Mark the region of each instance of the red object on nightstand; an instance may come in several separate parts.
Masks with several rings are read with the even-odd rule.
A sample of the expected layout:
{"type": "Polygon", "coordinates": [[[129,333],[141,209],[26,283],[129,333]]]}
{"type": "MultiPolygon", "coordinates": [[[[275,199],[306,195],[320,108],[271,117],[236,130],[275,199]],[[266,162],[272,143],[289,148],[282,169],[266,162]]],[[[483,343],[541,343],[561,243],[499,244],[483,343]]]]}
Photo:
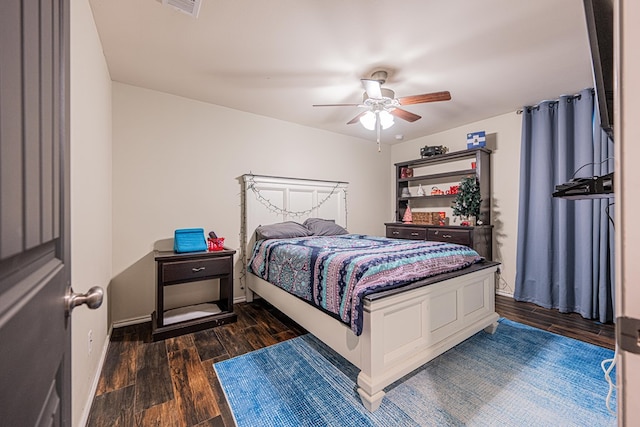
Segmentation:
{"type": "Polygon", "coordinates": [[[224,239],[223,237],[220,237],[216,238],[208,238],[208,250],[211,251],[220,251],[224,249],[224,239]]]}

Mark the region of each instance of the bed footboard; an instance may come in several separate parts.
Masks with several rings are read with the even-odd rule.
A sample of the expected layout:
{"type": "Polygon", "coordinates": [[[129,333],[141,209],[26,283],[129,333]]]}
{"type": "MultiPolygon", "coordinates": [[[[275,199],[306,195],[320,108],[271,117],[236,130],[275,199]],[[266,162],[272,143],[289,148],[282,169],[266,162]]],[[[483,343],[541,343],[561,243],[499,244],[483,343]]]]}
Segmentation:
{"type": "Polygon", "coordinates": [[[362,349],[361,371],[358,377],[358,391],[365,407],[374,412],[381,403],[384,396],[384,388],[409,373],[485,328],[490,332],[495,331],[499,317],[495,310],[495,267],[493,267],[375,301],[365,305],[364,321],[367,326],[360,338],[362,349]]]}
{"type": "Polygon", "coordinates": [[[358,392],[365,407],[370,411],[375,411],[380,405],[385,394],[384,388],[483,329],[492,334],[497,326],[498,315],[495,311],[495,276],[497,268],[497,264],[490,267],[459,275],[439,282],[375,300],[365,302],[363,332],[360,336],[355,336],[348,326],[312,307],[308,303],[249,273],[247,284],[250,290],[261,296],[314,335],[361,370],[357,378],[358,392]]]}

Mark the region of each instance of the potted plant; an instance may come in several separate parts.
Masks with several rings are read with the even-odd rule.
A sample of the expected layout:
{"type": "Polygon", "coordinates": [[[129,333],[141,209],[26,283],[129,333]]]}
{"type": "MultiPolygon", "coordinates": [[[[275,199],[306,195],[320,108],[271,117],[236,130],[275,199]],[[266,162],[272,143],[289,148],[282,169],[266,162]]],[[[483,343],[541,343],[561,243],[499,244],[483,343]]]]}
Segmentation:
{"type": "Polygon", "coordinates": [[[462,179],[453,205],[452,204],[453,214],[462,218],[461,225],[475,225],[475,219],[479,216],[481,200],[479,185],[476,176],[473,177],[467,177],[462,179]]]}

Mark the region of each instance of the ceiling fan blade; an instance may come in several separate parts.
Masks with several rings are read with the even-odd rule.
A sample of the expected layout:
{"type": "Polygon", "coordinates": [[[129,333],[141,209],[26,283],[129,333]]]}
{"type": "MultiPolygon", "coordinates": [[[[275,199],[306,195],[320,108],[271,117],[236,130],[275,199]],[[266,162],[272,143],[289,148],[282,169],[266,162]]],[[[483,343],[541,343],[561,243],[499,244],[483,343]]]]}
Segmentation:
{"type": "Polygon", "coordinates": [[[361,79],[362,84],[366,92],[368,97],[372,99],[382,99],[381,85],[380,81],[376,80],[366,79],[361,79]]]}
{"type": "Polygon", "coordinates": [[[356,106],[360,106],[360,104],[314,104],[313,107],[324,107],[329,106],[327,107],[344,106],[351,106],[349,107],[356,106]]]}
{"type": "Polygon", "coordinates": [[[346,123],[348,124],[352,124],[357,123],[362,116],[368,112],[366,111],[364,111],[356,116],[348,122],[346,123]]]}
{"type": "Polygon", "coordinates": [[[414,122],[422,117],[420,116],[405,110],[399,108],[395,108],[395,109],[389,111],[392,115],[399,118],[410,122],[414,122]]]}
{"type": "Polygon", "coordinates": [[[422,103],[451,100],[451,94],[447,91],[440,91],[442,92],[437,92],[425,94],[417,95],[402,97],[397,99],[400,105],[409,105],[422,103]]]}

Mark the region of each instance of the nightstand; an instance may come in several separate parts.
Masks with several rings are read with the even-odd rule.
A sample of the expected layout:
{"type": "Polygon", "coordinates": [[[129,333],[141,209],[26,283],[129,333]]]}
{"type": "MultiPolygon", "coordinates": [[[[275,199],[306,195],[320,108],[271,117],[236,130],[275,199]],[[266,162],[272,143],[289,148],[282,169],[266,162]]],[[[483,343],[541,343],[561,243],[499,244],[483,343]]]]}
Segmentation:
{"type": "Polygon", "coordinates": [[[221,251],[212,251],[178,254],[172,251],[167,252],[155,251],[156,273],[156,309],[152,314],[152,334],[154,341],[213,327],[237,321],[237,316],[233,311],[233,257],[236,251],[225,248],[221,251]],[[171,286],[208,279],[219,279],[219,300],[168,310],[164,309],[164,287],[171,286]]]}

